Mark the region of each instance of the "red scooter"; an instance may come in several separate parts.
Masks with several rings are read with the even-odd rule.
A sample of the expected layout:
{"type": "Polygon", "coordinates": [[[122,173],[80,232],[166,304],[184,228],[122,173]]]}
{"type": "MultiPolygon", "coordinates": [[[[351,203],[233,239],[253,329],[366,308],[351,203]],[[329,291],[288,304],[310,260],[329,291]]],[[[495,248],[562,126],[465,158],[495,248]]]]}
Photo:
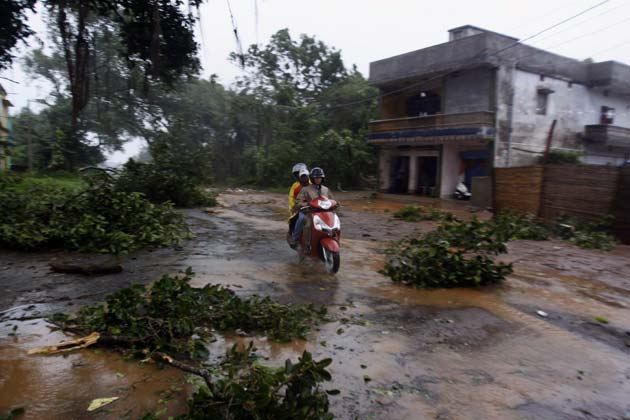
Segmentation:
{"type": "MultiPolygon", "coordinates": [[[[340,220],[335,211],[339,206],[336,201],[325,197],[318,197],[310,202],[308,206],[300,208],[305,213],[305,217],[311,218],[311,250],[309,256],[322,260],[328,273],[337,273],[340,266],[340,220]]],[[[304,240],[304,234],[300,238],[300,247],[297,248],[298,253],[302,254],[305,247],[304,240]]],[[[290,243],[291,238],[289,233],[286,240],[290,243]]]]}

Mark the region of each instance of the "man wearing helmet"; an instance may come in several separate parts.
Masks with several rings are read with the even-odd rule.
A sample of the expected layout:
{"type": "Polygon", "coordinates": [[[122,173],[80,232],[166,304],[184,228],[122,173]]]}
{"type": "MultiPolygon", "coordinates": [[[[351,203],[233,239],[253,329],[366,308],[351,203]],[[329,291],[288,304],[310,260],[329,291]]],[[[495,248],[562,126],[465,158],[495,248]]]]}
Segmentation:
{"type": "Polygon", "coordinates": [[[289,217],[288,221],[289,225],[289,233],[292,234],[299,212],[294,210],[296,199],[301,189],[305,186],[309,184],[309,172],[305,163],[296,163],[291,170],[295,181],[290,188],[289,195],[289,217]]]}
{"type": "Polygon", "coordinates": [[[305,254],[310,254],[311,226],[311,219],[305,217],[304,213],[300,212],[300,208],[307,206],[309,202],[318,197],[326,197],[333,200],[331,192],[323,183],[325,176],[323,169],[316,167],[310,171],[310,176],[311,184],[302,187],[297,197],[294,207],[294,212],[299,212],[298,217],[294,228],[292,237],[293,241],[292,248],[298,241],[304,229],[304,242],[306,245],[304,250],[305,254]]]}

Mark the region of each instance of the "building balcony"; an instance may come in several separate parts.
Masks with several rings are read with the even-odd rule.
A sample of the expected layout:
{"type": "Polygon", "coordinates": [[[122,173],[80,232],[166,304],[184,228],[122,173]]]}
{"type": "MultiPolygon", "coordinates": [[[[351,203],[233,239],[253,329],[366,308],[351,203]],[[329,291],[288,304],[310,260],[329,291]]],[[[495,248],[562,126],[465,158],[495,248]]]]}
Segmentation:
{"type": "Polygon", "coordinates": [[[592,142],[602,144],[607,146],[630,147],[630,128],[604,124],[600,124],[596,125],[585,125],[584,138],[592,142]]]}
{"type": "Polygon", "coordinates": [[[494,113],[487,111],[476,112],[445,114],[439,114],[427,116],[390,119],[371,121],[368,126],[368,143],[376,145],[426,145],[439,144],[449,141],[462,141],[489,140],[494,138],[495,130],[494,113]]]}

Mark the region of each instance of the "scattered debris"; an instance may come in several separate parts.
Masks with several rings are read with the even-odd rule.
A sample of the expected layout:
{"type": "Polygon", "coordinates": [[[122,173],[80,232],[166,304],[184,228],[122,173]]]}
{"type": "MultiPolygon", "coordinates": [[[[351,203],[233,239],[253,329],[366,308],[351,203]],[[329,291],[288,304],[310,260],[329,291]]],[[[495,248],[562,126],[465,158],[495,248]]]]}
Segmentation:
{"type": "Polygon", "coordinates": [[[56,262],[51,262],[49,265],[54,272],[65,273],[91,275],[117,273],[122,272],[123,268],[118,259],[112,256],[106,256],[104,257],[96,257],[82,260],[78,259],[56,262]]]}
{"type": "Polygon", "coordinates": [[[73,340],[63,341],[55,345],[46,346],[34,348],[28,351],[28,355],[41,354],[54,354],[62,352],[67,352],[85,348],[98,342],[100,335],[97,331],[90,334],[90,335],[73,340]]]}
{"type": "Polygon", "coordinates": [[[536,311],[537,315],[538,315],[542,317],[547,317],[548,315],[547,313],[541,310],[538,310],[536,311]]]}
{"type": "Polygon", "coordinates": [[[108,398],[100,398],[92,400],[92,401],[87,409],[89,412],[97,410],[119,399],[119,397],[110,397],[108,398]]]}

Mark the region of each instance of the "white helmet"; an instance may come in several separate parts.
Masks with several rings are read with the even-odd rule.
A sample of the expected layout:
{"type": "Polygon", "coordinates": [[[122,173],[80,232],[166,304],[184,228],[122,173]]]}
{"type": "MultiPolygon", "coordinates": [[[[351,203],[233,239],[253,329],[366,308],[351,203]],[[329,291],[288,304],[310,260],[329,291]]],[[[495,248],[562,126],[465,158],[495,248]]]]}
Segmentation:
{"type": "Polygon", "coordinates": [[[292,171],[292,173],[295,178],[298,179],[299,179],[299,174],[301,170],[306,170],[308,171],[307,165],[303,163],[297,163],[293,166],[292,171]]]}

